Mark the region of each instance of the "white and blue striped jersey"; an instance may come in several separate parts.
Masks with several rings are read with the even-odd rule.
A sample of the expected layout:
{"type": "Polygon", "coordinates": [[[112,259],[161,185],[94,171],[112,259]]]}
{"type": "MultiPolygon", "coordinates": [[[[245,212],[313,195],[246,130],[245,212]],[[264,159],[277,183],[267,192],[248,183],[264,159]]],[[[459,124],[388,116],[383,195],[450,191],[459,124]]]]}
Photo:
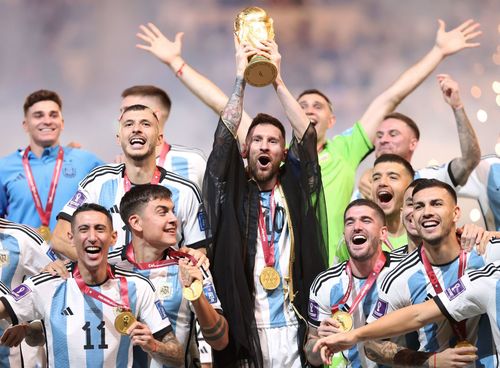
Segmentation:
{"type": "Polygon", "coordinates": [[[479,315],[486,313],[489,319],[495,345],[497,352],[500,347],[500,333],[498,321],[498,316],[500,309],[500,262],[495,262],[477,270],[473,270],[469,271],[451,286],[442,293],[436,296],[434,300],[442,312],[449,320],[458,322],[479,315]]]}
{"type": "Polygon", "coordinates": [[[277,188],[274,192],[274,219],[271,219],[270,201],[271,197],[271,191],[260,192],[260,199],[269,243],[273,237],[273,229],[274,231],[274,267],[280,275],[280,284],[275,290],[268,291],[263,288],[260,282],[259,276],[266,265],[260,231],[258,234],[256,248],[255,262],[253,274],[255,289],[255,316],[257,328],[272,328],[288,326],[298,326],[298,322],[288,296],[288,286],[291,244],[291,239],[288,215],[286,204],[281,190],[277,188]]]}
{"type": "MultiPolygon", "coordinates": [[[[368,323],[398,309],[415,304],[421,303],[436,296],[436,293],[426,273],[420,254],[421,245],[401,261],[398,267],[387,274],[380,284],[379,297],[375,306],[367,319],[368,323]]],[[[449,323],[445,321],[427,325],[419,330],[420,351],[439,352],[455,345],[456,338],[449,323]]],[[[480,359],[476,362],[476,366],[480,367],[484,366],[489,367],[492,361],[491,336],[489,332],[485,333],[484,328],[489,331],[489,327],[483,327],[487,320],[478,317],[467,320],[466,331],[468,339],[478,347],[478,355],[480,359]],[[480,329],[482,334],[477,336],[480,329]]],[[[450,263],[438,266],[432,265],[433,270],[443,289],[450,287],[458,280],[459,256],[450,263]]],[[[483,257],[474,250],[467,254],[466,269],[471,270],[481,268],[486,264],[497,259],[498,251],[494,250],[499,247],[489,243],[487,252],[483,257]]]]}
{"type": "Polygon", "coordinates": [[[478,202],[485,221],[486,226],[488,230],[493,230],[500,231],[500,159],[497,155],[491,154],[482,157],[478,166],[474,169],[465,185],[461,187],[456,187],[458,196],[461,196],[476,199],[478,202]]]}
{"type": "MultiPolygon", "coordinates": [[[[7,288],[11,289],[17,286],[23,282],[25,278],[38,274],[49,263],[55,260],[55,255],[44,240],[38,233],[28,226],[14,223],[10,221],[0,218],[0,280],[7,288]]],[[[4,346],[0,346],[0,367],[20,367],[24,364],[25,367],[36,366],[37,362],[44,359],[44,347],[31,347],[23,342],[18,348],[9,348],[4,346]]],[[[0,337],[4,330],[0,327],[0,337]]]]}
{"type": "MultiPolygon", "coordinates": [[[[321,321],[332,316],[332,306],[336,305],[340,302],[349,286],[349,278],[346,272],[346,268],[347,260],[332,267],[318,275],[312,285],[309,296],[308,319],[309,324],[315,328],[319,328],[321,321]]],[[[378,293],[379,283],[388,272],[396,267],[405,256],[397,253],[389,253],[383,252],[386,256],[386,262],[376,281],[366,295],[363,300],[352,314],[353,320],[353,328],[358,328],[364,325],[367,317],[374,306],[378,298],[378,293]]],[[[377,364],[368,359],[365,355],[362,342],[350,349],[343,352],[344,357],[349,361],[349,367],[377,367],[377,364]]],[[[353,275],[353,285],[348,299],[345,304],[339,306],[339,310],[349,312],[350,308],[367,279],[365,278],[358,278],[353,275]]]]}
{"type": "MultiPolygon", "coordinates": [[[[97,203],[108,209],[112,216],[114,229],[118,232],[118,238],[115,247],[124,246],[130,242],[131,238],[119,214],[119,203],[125,192],[124,180],[125,164],[121,164],[112,164],[100,166],[92,171],[80,182],[78,190],[73,197],[64,207],[58,217],[70,221],[72,215],[77,208],[84,203],[97,203]]],[[[172,197],[178,222],[177,238],[179,246],[185,245],[195,248],[206,247],[209,241],[206,236],[208,226],[200,192],[194,183],[180,176],[160,168],[161,175],[159,184],[169,189],[172,193],[172,197]]]]}
{"type": "MultiPolygon", "coordinates": [[[[5,305],[14,324],[35,319],[43,319],[48,353],[48,367],[133,367],[132,346],[130,338],[119,333],[113,325],[118,312],[114,308],[82,293],[72,275],[66,280],[46,273],[42,273],[31,278],[12,290],[11,294],[0,299],[5,305]]],[[[148,325],[154,337],[160,340],[172,329],[165,311],[159,301],[155,299],[155,290],[150,281],[138,274],[111,266],[115,278],[109,279],[99,286],[90,287],[117,302],[121,302],[120,289],[120,277],[126,277],[131,311],[138,320],[148,325]]],[[[71,275],[74,269],[74,263],[68,266],[71,275]]]]}
{"type": "MultiPolygon", "coordinates": [[[[201,189],[202,187],[203,179],[206,167],[206,159],[203,153],[198,149],[171,144],[163,165],[165,170],[175,173],[193,182],[201,189]]],[[[157,165],[160,164],[159,156],[157,159],[157,165]]]]}
{"type": "MultiPolygon", "coordinates": [[[[134,271],[149,279],[155,287],[156,291],[156,299],[160,301],[167,314],[177,339],[183,347],[186,357],[188,352],[188,345],[194,323],[194,309],[191,303],[182,297],[182,288],[179,276],[179,265],[166,265],[162,267],[149,269],[140,269],[136,267],[127,259],[126,252],[127,247],[115,250],[109,254],[108,259],[109,263],[117,265],[121,268],[134,271]]],[[[212,278],[210,271],[204,271],[203,289],[205,296],[214,309],[222,311],[220,301],[216,293],[212,278]]],[[[170,366],[163,366],[155,361],[152,361],[150,367],[172,367],[170,366]]],[[[167,255],[162,259],[169,259],[167,255]]]]}

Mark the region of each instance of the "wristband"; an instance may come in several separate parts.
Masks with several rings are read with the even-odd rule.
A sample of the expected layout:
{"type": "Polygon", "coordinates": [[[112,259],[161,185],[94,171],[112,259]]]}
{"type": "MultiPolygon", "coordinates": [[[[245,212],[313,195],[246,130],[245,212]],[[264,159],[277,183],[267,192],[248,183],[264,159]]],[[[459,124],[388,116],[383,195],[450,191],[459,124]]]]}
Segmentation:
{"type": "Polygon", "coordinates": [[[176,77],[179,77],[183,75],[183,69],[186,64],[187,63],[183,62],[179,69],[178,69],[176,73],[176,77]]]}
{"type": "Polygon", "coordinates": [[[152,353],[156,353],[158,350],[158,344],[155,340],[154,342],[154,346],[152,350],[152,353]]]}
{"type": "Polygon", "coordinates": [[[437,364],[436,361],[437,357],[437,353],[434,353],[433,358],[433,367],[436,368],[437,364]]]}

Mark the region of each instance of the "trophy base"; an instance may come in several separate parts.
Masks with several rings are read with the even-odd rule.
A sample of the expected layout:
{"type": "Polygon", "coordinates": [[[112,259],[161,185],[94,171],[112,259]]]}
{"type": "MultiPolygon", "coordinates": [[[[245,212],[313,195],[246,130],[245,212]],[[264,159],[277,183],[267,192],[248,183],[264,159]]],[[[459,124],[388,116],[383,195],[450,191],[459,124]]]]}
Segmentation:
{"type": "Polygon", "coordinates": [[[277,75],[277,69],[275,65],[268,59],[260,55],[256,55],[252,57],[248,65],[245,70],[244,77],[247,83],[255,87],[261,87],[266,86],[274,82],[277,75]]]}

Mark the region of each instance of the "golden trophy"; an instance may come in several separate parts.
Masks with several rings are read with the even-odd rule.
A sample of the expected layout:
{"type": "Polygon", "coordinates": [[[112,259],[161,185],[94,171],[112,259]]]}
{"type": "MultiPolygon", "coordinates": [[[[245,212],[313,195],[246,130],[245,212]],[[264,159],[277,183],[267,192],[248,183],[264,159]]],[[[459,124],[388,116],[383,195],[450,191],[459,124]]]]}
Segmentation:
{"type": "MultiPolygon", "coordinates": [[[[265,40],[273,40],[274,36],[273,21],[264,10],[258,7],[248,7],[241,11],[236,17],[234,24],[234,31],[240,43],[244,42],[248,43],[256,48],[258,43],[265,40]]],[[[249,63],[245,70],[244,77],[247,83],[256,87],[262,87],[273,83],[277,75],[277,68],[272,61],[265,57],[260,55],[255,55],[250,58],[249,63]]]]}

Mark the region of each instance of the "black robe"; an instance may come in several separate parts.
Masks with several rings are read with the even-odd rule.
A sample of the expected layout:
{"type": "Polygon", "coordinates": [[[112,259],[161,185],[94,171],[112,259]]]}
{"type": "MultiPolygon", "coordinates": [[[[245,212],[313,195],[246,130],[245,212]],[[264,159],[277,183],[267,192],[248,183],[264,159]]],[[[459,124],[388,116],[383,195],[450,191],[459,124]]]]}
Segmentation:
{"type": "MultiPolygon", "coordinates": [[[[229,327],[230,342],[227,348],[220,352],[214,351],[214,364],[219,367],[229,367],[236,366],[238,360],[248,359],[254,367],[262,367],[262,357],[254,316],[254,287],[253,273],[256,251],[259,207],[259,190],[255,181],[248,177],[238,146],[237,140],[227,128],[223,122],[219,120],[204,179],[203,194],[213,237],[213,244],[209,251],[214,281],[229,327]]],[[[310,287],[315,277],[327,268],[326,239],[328,239],[326,210],[316,147],[316,131],[310,124],[300,143],[293,139],[284,165],[280,168],[279,181],[283,189],[293,230],[293,252],[289,261],[293,263],[291,290],[293,286],[294,297],[293,304],[298,313],[299,327],[298,347],[303,365],[306,365],[303,347],[306,338],[308,297],[310,287]]]]}

